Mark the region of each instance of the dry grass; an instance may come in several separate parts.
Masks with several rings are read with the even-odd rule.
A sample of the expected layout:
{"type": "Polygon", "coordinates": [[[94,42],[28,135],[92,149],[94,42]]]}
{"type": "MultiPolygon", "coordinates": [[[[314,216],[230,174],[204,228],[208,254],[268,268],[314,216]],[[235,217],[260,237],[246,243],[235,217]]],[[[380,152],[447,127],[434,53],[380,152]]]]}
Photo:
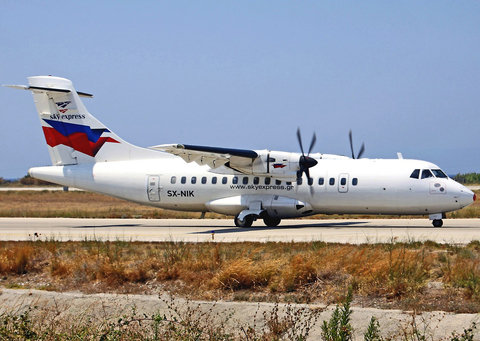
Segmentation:
{"type": "MultiPolygon", "coordinates": [[[[199,217],[200,213],[178,212],[149,207],[102,195],[89,192],[75,191],[70,192],[56,191],[1,191],[0,196],[0,217],[60,217],[83,218],[150,218],[154,219],[173,218],[193,219],[199,217]]],[[[447,214],[447,218],[480,218],[480,200],[478,200],[467,208],[462,210],[447,214]]],[[[332,215],[317,215],[306,218],[313,219],[358,218],[362,219],[383,218],[389,218],[389,216],[345,215],[340,216],[332,215]]],[[[207,213],[206,218],[221,219],[230,217],[213,213],[207,213]]],[[[412,218],[412,216],[404,216],[404,218],[412,218]]],[[[476,192],[480,197],[480,191],[476,192]]]]}
{"type": "MultiPolygon", "coordinates": [[[[181,218],[198,218],[200,213],[180,212],[175,212],[137,204],[106,196],[89,192],[79,191],[64,192],[62,191],[4,191],[0,192],[0,217],[58,217],[81,218],[181,218]]],[[[223,216],[211,213],[207,213],[206,218],[220,218],[223,216]]]]}
{"type": "Polygon", "coordinates": [[[342,299],[346,287],[351,286],[355,289],[356,304],[394,308],[425,310],[439,309],[460,312],[471,312],[480,310],[480,243],[471,243],[465,247],[416,242],[356,245],[327,244],[322,242],[300,243],[196,243],[168,242],[158,243],[86,240],[81,242],[60,242],[53,240],[22,242],[0,242],[0,276],[6,286],[36,288],[65,291],[80,290],[87,292],[155,293],[161,290],[203,299],[221,298],[294,302],[314,302],[333,303],[342,299]]]}

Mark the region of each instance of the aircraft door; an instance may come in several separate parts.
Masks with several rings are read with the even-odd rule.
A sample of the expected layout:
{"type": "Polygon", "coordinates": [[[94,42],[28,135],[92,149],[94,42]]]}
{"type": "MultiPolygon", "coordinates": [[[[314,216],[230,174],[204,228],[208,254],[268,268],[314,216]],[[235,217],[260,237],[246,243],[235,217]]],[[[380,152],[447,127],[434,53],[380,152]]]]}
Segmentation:
{"type": "Polygon", "coordinates": [[[339,175],[338,184],[338,190],[340,193],[344,193],[348,192],[349,174],[344,173],[339,175]]]}
{"type": "Polygon", "coordinates": [[[157,175],[149,175],[147,181],[147,192],[149,201],[155,202],[159,202],[160,200],[160,177],[157,175]]]}

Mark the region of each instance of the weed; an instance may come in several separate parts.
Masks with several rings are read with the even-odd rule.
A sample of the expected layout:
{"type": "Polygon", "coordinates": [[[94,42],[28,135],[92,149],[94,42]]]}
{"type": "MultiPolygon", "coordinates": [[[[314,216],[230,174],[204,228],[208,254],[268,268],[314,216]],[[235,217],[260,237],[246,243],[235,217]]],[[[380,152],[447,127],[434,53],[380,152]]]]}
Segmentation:
{"type": "Polygon", "coordinates": [[[475,330],[477,329],[477,324],[474,322],[473,321],[471,325],[468,329],[464,329],[464,332],[461,334],[455,333],[457,332],[452,332],[452,336],[451,341],[473,341],[474,339],[475,330]]]}
{"type": "Polygon", "coordinates": [[[373,316],[372,316],[366,331],[364,335],[364,340],[367,341],[383,341],[384,339],[381,335],[380,329],[380,325],[377,319],[373,316]]]}
{"type": "Polygon", "coordinates": [[[348,341],[353,339],[353,328],[350,323],[351,315],[353,311],[349,308],[352,300],[352,288],[349,288],[346,298],[341,307],[337,304],[336,308],[335,308],[329,321],[323,321],[321,338],[325,341],[348,341]]]}

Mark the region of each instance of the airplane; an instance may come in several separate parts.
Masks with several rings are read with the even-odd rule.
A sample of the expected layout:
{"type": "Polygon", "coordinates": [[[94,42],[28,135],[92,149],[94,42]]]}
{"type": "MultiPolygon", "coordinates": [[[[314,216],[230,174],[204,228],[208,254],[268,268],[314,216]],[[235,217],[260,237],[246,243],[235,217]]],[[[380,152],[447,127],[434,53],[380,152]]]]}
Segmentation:
{"type": "Polygon", "coordinates": [[[284,219],[303,217],[318,214],[407,215],[428,215],[434,227],[441,227],[446,213],[464,208],[476,200],[475,193],[450,178],[436,165],[426,161],[405,159],[398,153],[398,159],[363,159],[364,144],[356,158],[353,150],[352,135],[349,133],[352,157],[331,154],[311,153],[316,140],[315,134],[305,156],[300,130],[296,130],[301,153],[267,150],[251,150],[181,144],[162,144],[147,148],[138,147],[123,140],[88,112],[81,99],[94,97],[87,93],[76,91],[71,81],[64,78],[49,76],[28,77],[28,85],[5,85],[14,88],[32,91],[33,96],[53,166],[30,168],[29,173],[32,177],[65,186],[74,187],[150,206],[171,210],[201,212],[212,212],[232,216],[237,227],[249,227],[258,219],[263,219],[266,226],[275,227],[284,219]]]}

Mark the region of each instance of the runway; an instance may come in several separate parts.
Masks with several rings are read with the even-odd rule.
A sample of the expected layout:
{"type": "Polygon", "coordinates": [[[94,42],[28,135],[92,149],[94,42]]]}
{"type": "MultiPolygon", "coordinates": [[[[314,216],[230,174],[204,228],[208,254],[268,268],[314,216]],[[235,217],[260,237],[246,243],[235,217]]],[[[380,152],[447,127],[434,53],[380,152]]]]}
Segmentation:
{"type": "Polygon", "coordinates": [[[367,219],[323,220],[285,220],[276,228],[268,228],[259,220],[250,228],[236,228],[232,220],[194,219],[79,219],[61,218],[0,218],[0,240],[43,240],[53,238],[60,241],[94,239],[105,241],[110,240],[140,241],[229,242],[254,241],[263,242],[277,241],[288,242],[300,242],[319,241],[357,244],[396,241],[421,241],[430,240],[442,243],[457,243],[464,244],[480,239],[480,219],[454,219],[444,220],[444,228],[433,228],[429,219],[367,219]]]}

